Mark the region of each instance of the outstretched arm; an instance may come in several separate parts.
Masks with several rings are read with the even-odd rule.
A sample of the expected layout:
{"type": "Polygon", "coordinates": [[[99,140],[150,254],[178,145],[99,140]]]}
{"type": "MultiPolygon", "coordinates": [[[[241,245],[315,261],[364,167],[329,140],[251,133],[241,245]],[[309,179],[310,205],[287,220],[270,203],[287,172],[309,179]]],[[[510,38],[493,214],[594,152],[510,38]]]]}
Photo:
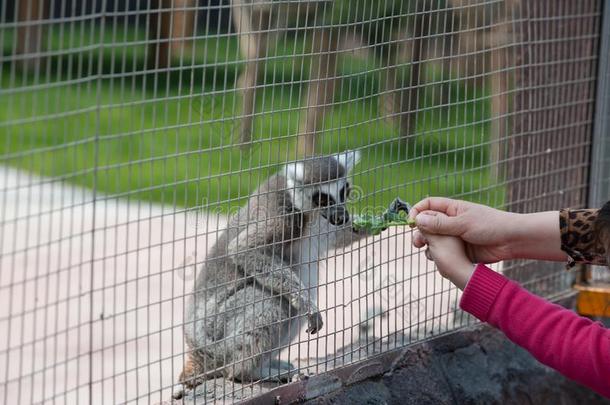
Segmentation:
{"type": "Polygon", "coordinates": [[[460,305],[462,309],[472,314],[481,320],[487,322],[503,331],[509,339],[527,350],[541,362],[557,370],[566,376],[592,389],[605,396],[610,398],[610,331],[601,325],[564,308],[546,301],[530,293],[515,283],[485,266],[480,264],[474,272],[464,291],[460,305]]]}
{"type": "MultiPolygon", "coordinates": [[[[468,255],[473,262],[491,263],[507,259],[522,258],[561,261],[566,260],[567,256],[561,249],[559,211],[552,211],[529,214],[521,214],[506,212],[482,205],[469,202],[440,197],[430,197],[419,202],[410,210],[410,217],[415,219],[418,228],[424,232],[435,234],[457,236],[465,242],[468,255]]],[[[422,247],[425,243],[421,240],[415,240],[416,247],[422,247]]]]}
{"type": "Polygon", "coordinates": [[[513,214],[513,224],[503,224],[512,228],[510,244],[511,258],[519,258],[556,261],[565,261],[567,257],[566,253],[561,250],[559,219],[559,211],[547,211],[538,213],[524,214],[513,214]]]}

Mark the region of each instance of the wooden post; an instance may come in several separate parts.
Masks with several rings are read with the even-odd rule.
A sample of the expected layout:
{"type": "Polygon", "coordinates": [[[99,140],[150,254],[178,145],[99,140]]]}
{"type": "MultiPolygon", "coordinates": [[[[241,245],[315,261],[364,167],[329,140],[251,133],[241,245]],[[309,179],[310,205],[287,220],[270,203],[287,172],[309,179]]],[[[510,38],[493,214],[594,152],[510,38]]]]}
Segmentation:
{"type": "Polygon", "coordinates": [[[17,43],[16,52],[20,55],[27,55],[26,59],[20,59],[20,67],[25,70],[33,71],[39,68],[41,60],[40,53],[42,50],[43,26],[41,22],[45,17],[47,8],[46,0],[17,0],[17,16],[19,24],[17,30],[17,43]]]}
{"type": "Polygon", "coordinates": [[[425,55],[423,55],[424,37],[429,34],[429,21],[431,17],[424,5],[426,4],[420,1],[416,9],[417,13],[414,19],[413,37],[411,41],[409,49],[411,53],[410,71],[408,88],[402,89],[399,94],[399,98],[394,103],[395,108],[394,112],[398,114],[400,133],[400,138],[407,139],[416,132],[416,118],[418,113],[420,97],[420,91],[423,85],[420,81],[425,55]]]}
{"type": "Polygon", "coordinates": [[[149,66],[152,68],[166,68],[170,66],[173,58],[178,57],[185,52],[191,44],[194,33],[195,10],[196,0],[154,0],[152,3],[152,10],[150,23],[149,36],[151,40],[149,58],[149,66]]]}
{"type": "Polygon", "coordinates": [[[508,53],[503,40],[506,35],[504,31],[507,24],[503,23],[494,28],[491,35],[499,40],[493,42],[490,57],[491,74],[490,78],[491,92],[491,125],[490,148],[490,176],[493,181],[499,181],[502,174],[501,161],[505,158],[504,147],[506,143],[509,107],[509,89],[508,76],[507,72],[511,65],[507,53],[508,53]]]}
{"type": "Polygon", "coordinates": [[[338,43],[336,33],[326,27],[313,29],[312,48],[313,57],[311,63],[306,112],[301,124],[301,128],[297,140],[297,149],[300,156],[307,157],[315,155],[319,139],[319,133],[323,126],[325,115],[334,98],[336,83],[336,67],[338,43]]]}

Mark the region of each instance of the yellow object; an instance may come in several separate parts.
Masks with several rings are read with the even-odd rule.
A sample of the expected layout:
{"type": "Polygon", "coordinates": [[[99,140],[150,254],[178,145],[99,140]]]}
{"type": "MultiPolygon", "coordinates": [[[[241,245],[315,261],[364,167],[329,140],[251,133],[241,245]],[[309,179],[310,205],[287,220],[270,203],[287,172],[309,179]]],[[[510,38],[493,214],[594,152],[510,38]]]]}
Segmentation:
{"type": "Polygon", "coordinates": [[[610,283],[599,283],[583,284],[577,284],[574,286],[579,292],[577,299],[576,306],[577,312],[582,315],[600,317],[610,317],[610,283]]]}

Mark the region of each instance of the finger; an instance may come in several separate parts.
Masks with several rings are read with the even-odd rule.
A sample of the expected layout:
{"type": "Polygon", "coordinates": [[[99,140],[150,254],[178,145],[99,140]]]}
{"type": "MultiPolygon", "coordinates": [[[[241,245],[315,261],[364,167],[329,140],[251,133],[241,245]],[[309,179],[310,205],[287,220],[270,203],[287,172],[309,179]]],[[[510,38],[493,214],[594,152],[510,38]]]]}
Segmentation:
{"type": "Polygon", "coordinates": [[[424,233],[424,237],[426,237],[426,233],[430,233],[437,234],[455,236],[460,236],[463,232],[465,228],[462,223],[463,222],[461,217],[448,216],[440,212],[431,213],[428,211],[424,211],[415,218],[418,229],[424,233]]]}
{"type": "Polygon", "coordinates": [[[413,246],[417,248],[421,248],[425,246],[427,243],[427,241],[423,234],[419,231],[415,231],[413,235],[412,242],[413,246]]]}
{"type": "Polygon", "coordinates": [[[441,197],[427,197],[414,205],[411,209],[409,213],[409,217],[414,218],[420,213],[424,211],[430,210],[435,211],[442,212],[448,215],[455,215],[456,209],[457,201],[449,198],[441,197]]]}
{"type": "Polygon", "coordinates": [[[431,246],[435,245],[436,240],[438,236],[438,235],[426,231],[422,229],[423,230],[419,230],[420,235],[421,233],[421,238],[426,241],[426,245],[431,246]]]}

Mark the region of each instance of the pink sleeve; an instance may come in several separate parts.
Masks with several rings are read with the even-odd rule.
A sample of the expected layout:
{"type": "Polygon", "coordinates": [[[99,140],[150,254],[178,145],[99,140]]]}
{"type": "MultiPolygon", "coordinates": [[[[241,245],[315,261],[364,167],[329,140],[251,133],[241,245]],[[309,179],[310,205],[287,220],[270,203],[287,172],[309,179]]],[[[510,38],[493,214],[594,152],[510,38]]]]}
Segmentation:
{"type": "Polygon", "coordinates": [[[610,398],[610,330],[603,327],[600,323],[592,321],[560,306],[551,303],[530,293],[518,285],[484,265],[478,264],[461,297],[460,307],[482,321],[487,322],[503,331],[510,340],[529,351],[538,361],[555,369],[566,376],[592,389],[605,396],[610,398]]]}

